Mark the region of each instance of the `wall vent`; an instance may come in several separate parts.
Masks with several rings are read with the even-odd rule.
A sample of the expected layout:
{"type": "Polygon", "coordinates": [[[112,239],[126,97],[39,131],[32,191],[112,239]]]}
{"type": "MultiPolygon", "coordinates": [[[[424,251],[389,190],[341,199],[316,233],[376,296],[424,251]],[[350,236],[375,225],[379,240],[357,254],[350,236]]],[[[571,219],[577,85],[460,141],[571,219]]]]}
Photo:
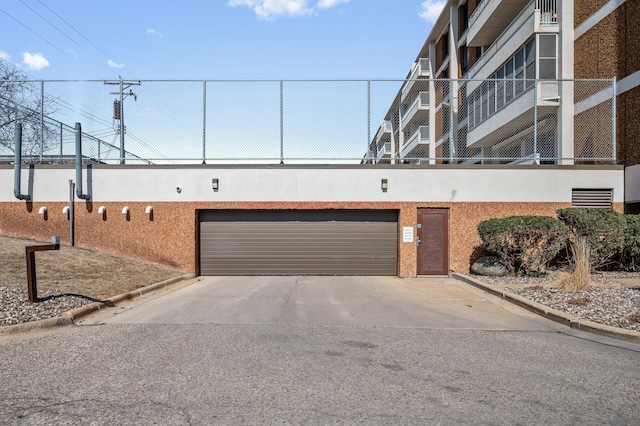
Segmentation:
{"type": "Polygon", "coordinates": [[[572,189],[572,207],[587,208],[612,208],[613,204],[613,189],[572,189]]]}

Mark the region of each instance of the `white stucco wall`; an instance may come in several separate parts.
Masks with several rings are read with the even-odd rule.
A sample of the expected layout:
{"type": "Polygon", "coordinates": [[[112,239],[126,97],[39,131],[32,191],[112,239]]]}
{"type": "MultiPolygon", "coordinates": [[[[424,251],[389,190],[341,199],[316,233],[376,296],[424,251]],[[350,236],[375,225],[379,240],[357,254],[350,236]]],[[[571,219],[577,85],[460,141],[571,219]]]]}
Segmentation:
{"type": "MultiPolygon", "coordinates": [[[[83,169],[83,189],[86,194],[90,187],[93,201],[277,201],[374,202],[379,201],[410,202],[414,201],[457,202],[570,202],[572,188],[614,188],[614,202],[624,202],[624,169],[620,167],[566,166],[467,167],[461,166],[410,167],[398,166],[369,167],[363,166],[344,167],[272,166],[240,167],[192,166],[94,166],[90,174],[83,169]],[[219,179],[219,192],[212,191],[211,184],[213,177],[219,179]],[[381,190],[381,179],[388,179],[388,189],[386,193],[381,190]]],[[[21,176],[21,193],[31,193],[34,202],[44,201],[59,202],[69,201],[69,180],[75,180],[75,168],[66,166],[35,166],[31,185],[29,168],[23,168],[21,176]]],[[[21,202],[14,197],[14,169],[10,166],[0,166],[0,202],[21,202]]],[[[627,171],[637,182],[640,172],[639,168],[627,171]]],[[[640,199],[640,192],[637,186],[631,189],[631,196],[640,199]]]]}
{"type": "Polygon", "coordinates": [[[629,203],[633,203],[640,202],[640,164],[633,166],[627,167],[625,170],[625,202],[629,203]]]}

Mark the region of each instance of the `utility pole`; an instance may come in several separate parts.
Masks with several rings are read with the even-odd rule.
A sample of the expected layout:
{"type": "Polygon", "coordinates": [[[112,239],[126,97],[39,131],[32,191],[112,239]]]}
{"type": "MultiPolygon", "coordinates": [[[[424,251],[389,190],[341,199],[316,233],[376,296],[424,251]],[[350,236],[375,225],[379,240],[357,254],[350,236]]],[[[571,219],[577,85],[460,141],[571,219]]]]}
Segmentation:
{"type": "Polygon", "coordinates": [[[110,92],[110,94],[119,95],[119,100],[114,101],[114,119],[119,120],[120,150],[120,164],[125,164],[125,147],[124,136],[125,132],[124,119],[124,113],[123,100],[128,96],[133,96],[135,102],[137,99],[137,95],[129,88],[134,85],[138,86],[141,85],[141,81],[123,81],[121,77],[116,81],[104,81],[104,85],[118,85],[120,89],[116,92],[110,92]],[[129,92],[125,92],[128,88],[129,92]]]}

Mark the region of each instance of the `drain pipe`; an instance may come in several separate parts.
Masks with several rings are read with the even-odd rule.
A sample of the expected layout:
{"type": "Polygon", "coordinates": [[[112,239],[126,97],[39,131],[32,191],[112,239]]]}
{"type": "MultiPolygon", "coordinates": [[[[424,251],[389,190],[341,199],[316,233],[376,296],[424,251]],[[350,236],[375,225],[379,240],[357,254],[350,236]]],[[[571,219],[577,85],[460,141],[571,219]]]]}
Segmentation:
{"type": "Polygon", "coordinates": [[[77,122],[75,125],[75,133],[76,169],[76,194],[78,198],[86,200],[90,200],[92,195],[88,194],[83,194],[82,189],[82,137],[81,124],[77,122]]]}
{"type": "Polygon", "coordinates": [[[31,196],[29,195],[21,194],[21,167],[22,159],[21,155],[22,145],[22,124],[16,121],[15,126],[15,135],[14,139],[15,143],[14,147],[15,151],[14,168],[14,194],[17,199],[31,201],[31,196]]]}

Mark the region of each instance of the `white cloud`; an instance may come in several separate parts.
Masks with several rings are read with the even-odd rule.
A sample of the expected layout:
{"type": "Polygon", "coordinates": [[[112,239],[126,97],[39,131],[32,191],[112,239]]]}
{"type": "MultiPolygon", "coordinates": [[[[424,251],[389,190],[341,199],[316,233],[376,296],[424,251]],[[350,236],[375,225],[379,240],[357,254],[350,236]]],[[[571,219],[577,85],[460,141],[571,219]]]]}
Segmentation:
{"type": "MultiPolygon", "coordinates": [[[[232,7],[245,6],[253,10],[258,19],[268,21],[273,20],[277,17],[282,15],[294,17],[299,16],[311,16],[314,12],[314,7],[308,5],[309,0],[228,0],[228,5],[232,7]]],[[[318,0],[317,4],[317,8],[322,9],[327,9],[342,3],[347,3],[351,0],[318,0]]]]}
{"type": "Polygon", "coordinates": [[[426,0],[422,3],[421,10],[419,16],[427,22],[430,23],[434,23],[437,19],[442,11],[447,2],[446,0],[426,0]]]}
{"type": "Polygon", "coordinates": [[[3,51],[0,51],[0,59],[8,61],[10,60],[11,56],[7,53],[3,51]]]}
{"type": "Polygon", "coordinates": [[[335,6],[342,3],[347,3],[351,0],[319,0],[318,3],[318,7],[322,9],[327,9],[335,6]]]}
{"type": "Polygon", "coordinates": [[[120,69],[125,67],[125,64],[121,64],[117,63],[111,59],[110,58],[107,62],[107,65],[112,68],[116,69],[120,69]]]}
{"type": "Polygon", "coordinates": [[[43,69],[49,66],[48,60],[40,53],[36,53],[32,54],[26,51],[23,55],[23,62],[27,67],[30,70],[38,71],[43,69]]]}
{"type": "Polygon", "coordinates": [[[163,34],[160,32],[152,28],[147,28],[146,33],[151,37],[155,36],[161,38],[163,38],[163,34]]]}

